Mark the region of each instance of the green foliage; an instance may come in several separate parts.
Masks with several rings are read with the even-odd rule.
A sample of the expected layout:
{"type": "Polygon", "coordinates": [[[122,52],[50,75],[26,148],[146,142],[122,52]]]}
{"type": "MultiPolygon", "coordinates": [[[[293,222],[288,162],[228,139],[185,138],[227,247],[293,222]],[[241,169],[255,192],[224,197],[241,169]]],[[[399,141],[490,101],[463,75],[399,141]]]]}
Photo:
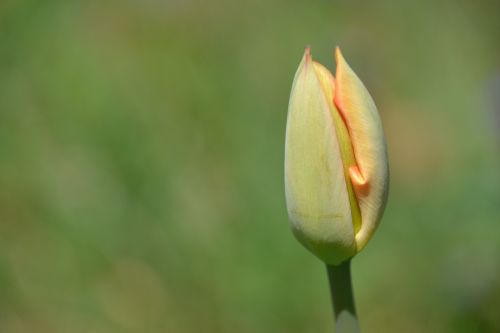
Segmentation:
{"type": "Polygon", "coordinates": [[[492,2],[415,1],[340,2],[192,0],[142,1],[61,1],[5,0],[0,3],[0,327],[1,333],[44,332],[220,332],[329,332],[333,325],[324,266],[297,243],[288,228],[283,189],[284,128],[291,82],[305,46],[311,43],[320,62],[333,65],[331,50],[338,43],[377,102],[387,134],[392,179],[388,208],[374,239],[353,261],[354,288],[363,332],[500,332],[500,244],[499,127],[494,127],[500,105],[494,105],[491,93],[499,67],[500,7],[492,2]]]}

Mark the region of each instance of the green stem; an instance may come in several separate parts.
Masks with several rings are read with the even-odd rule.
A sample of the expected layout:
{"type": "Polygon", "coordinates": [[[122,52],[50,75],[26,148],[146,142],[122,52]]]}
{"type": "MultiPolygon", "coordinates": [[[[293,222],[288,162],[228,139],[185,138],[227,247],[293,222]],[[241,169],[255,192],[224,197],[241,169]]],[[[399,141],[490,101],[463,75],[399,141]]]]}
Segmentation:
{"type": "Polygon", "coordinates": [[[350,260],[348,260],[336,266],[331,265],[327,265],[328,276],[335,319],[335,333],[360,333],[358,321],[356,314],[352,287],[350,265],[350,260]]]}

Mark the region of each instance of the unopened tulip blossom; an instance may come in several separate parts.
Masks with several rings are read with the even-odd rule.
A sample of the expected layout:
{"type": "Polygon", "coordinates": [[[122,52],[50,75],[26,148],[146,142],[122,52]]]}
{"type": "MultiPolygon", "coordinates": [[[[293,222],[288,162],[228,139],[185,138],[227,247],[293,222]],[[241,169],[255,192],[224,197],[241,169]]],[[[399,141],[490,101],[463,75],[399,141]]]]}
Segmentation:
{"type": "Polygon", "coordinates": [[[294,78],[288,110],[285,151],[285,183],[287,207],[292,230],[297,239],[310,251],[327,264],[336,318],[337,333],[359,331],[355,313],[350,280],[350,259],[364,248],[373,235],[381,219],[387,198],[389,177],[385,139],[379,115],[373,100],[364,85],[346,62],[338,48],[335,53],[336,63],[336,72],[335,76],[324,66],[312,60],[311,49],[307,48],[294,78]]]}

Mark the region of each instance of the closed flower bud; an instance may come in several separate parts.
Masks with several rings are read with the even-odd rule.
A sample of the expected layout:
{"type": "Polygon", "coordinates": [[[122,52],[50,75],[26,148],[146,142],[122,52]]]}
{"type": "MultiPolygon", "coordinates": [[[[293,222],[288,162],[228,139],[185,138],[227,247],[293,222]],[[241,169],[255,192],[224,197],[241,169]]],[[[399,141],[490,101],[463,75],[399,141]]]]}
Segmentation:
{"type": "Polygon", "coordinates": [[[353,256],[364,247],[373,234],[381,219],[387,198],[389,177],[385,139],[379,115],[374,103],[366,88],[346,62],[338,48],[336,52],[336,73],[335,77],[322,65],[313,61],[308,47],[305,52],[294,79],[289,104],[287,122],[285,150],[285,184],[287,208],[293,232],[299,241],[314,254],[328,264],[336,265],[353,256]]]}

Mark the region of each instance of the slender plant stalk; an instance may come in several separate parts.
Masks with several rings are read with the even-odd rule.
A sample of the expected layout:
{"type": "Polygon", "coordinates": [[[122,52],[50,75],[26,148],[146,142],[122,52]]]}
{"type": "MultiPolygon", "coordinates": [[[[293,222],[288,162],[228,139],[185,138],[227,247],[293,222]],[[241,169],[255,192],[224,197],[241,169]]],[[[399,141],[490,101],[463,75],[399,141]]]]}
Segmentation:
{"type": "Polygon", "coordinates": [[[348,260],[337,266],[327,265],[328,276],[335,320],[335,333],[360,333],[358,321],[356,314],[351,279],[350,260],[348,260]]]}

